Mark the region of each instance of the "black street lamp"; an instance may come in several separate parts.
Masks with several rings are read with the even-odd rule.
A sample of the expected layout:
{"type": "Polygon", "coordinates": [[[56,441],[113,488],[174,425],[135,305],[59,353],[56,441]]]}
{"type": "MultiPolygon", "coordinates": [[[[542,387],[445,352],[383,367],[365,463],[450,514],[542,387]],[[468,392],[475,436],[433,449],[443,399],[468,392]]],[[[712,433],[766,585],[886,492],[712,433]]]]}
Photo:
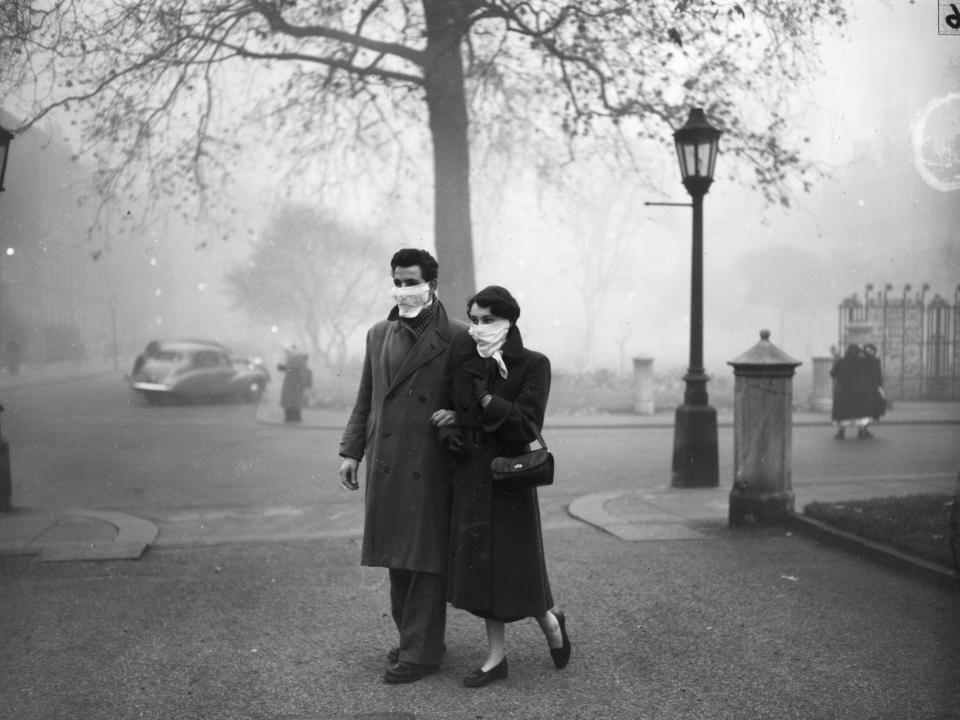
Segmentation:
{"type": "MultiPolygon", "coordinates": [[[[11,510],[11,501],[12,489],[10,465],[9,445],[0,432],[0,512],[7,512],[11,510]]],[[[5,176],[9,147],[14,135],[0,126],[0,193],[4,190],[3,182],[5,176]]],[[[0,412],[4,411],[2,405],[0,405],[0,412]]],[[[0,313],[2,313],[2,307],[0,307],[0,313]]]]}
{"type": "Polygon", "coordinates": [[[683,183],[692,199],[693,214],[689,367],[684,379],[686,386],[682,405],[677,408],[675,418],[675,431],[671,486],[676,487],[705,487],[718,485],[718,451],[716,410],[709,406],[706,386],[708,379],[703,364],[703,198],[712,183],[715,164],[721,132],[708,123],[702,108],[692,108],[686,124],[673,134],[683,183]]]}

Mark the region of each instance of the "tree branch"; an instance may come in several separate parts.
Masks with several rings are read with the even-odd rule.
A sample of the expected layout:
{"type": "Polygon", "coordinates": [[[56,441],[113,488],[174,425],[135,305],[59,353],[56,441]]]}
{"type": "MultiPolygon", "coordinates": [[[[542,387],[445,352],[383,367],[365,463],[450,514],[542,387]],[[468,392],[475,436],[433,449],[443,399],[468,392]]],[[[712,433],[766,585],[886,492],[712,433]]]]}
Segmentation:
{"type": "Polygon", "coordinates": [[[367,66],[360,66],[336,58],[292,52],[262,53],[250,50],[242,46],[219,40],[218,45],[233,52],[236,56],[248,59],[290,61],[298,61],[321,65],[346,72],[359,77],[373,77],[418,85],[423,85],[423,77],[406,73],[375,67],[375,62],[367,66]]]}
{"type": "MultiPolygon", "coordinates": [[[[275,6],[258,0],[254,0],[251,4],[266,20],[273,31],[297,38],[307,38],[320,37],[336,41],[344,44],[398,57],[423,68],[425,57],[423,52],[402,44],[375,40],[356,34],[320,25],[299,26],[289,23],[275,6]]],[[[371,11],[376,8],[367,8],[371,11]]]]}

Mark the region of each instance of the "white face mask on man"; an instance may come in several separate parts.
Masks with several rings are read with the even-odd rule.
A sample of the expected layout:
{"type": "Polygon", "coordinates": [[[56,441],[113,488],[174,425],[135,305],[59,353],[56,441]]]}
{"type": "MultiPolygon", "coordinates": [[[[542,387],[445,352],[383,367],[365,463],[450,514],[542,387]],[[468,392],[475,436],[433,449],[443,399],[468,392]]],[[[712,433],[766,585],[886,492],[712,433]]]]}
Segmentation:
{"type": "Polygon", "coordinates": [[[472,324],[468,331],[477,344],[477,349],[480,356],[486,358],[501,350],[510,328],[510,321],[506,319],[502,319],[486,324],[472,324]]]}
{"type": "Polygon", "coordinates": [[[398,307],[399,317],[408,318],[415,318],[426,307],[430,305],[432,301],[431,285],[427,282],[413,286],[393,287],[391,294],[398,307]]]}

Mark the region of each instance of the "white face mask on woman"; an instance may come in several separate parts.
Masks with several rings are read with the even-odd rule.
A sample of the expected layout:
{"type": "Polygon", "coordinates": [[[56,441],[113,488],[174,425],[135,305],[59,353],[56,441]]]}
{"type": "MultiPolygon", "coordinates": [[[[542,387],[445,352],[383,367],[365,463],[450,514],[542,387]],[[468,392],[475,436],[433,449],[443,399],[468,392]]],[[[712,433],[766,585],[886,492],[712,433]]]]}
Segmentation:
{"type": "Polygon", "coordinates": [[[502,319],[486,324],[472,324],[468,331],[477,344],[477,349],[480,356],[486,358],[490,357],[501,350],[510,328],[510,321],[506,319],[502,319]]]}
{"type": "Polygon", "coordinates": [[[398,307],[399,315],[404,318],[415,318],[426,307],[432,303],[432,296],[429,282],[413,286],[393,287],[391,294],[398,307]]]}

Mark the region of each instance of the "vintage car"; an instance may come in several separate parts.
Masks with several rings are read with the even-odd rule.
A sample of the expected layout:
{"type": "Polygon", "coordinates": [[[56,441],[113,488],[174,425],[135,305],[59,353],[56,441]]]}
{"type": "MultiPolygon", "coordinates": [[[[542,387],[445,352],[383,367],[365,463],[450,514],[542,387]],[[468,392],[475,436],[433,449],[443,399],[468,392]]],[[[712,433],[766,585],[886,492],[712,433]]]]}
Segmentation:
{"type": "Polygon", "coordinates": [[[255,358],[231,358],[229,349],[216,342],[190,339],[151,343],[150,350],[138,362],[138,367],[130,381],[131,388],[142,395],[151,404],[157,404],[166,397],[188,400],[217,400],[240,399],[250,401],[258,401],[271,377],[261,361],[255,358]]]}

